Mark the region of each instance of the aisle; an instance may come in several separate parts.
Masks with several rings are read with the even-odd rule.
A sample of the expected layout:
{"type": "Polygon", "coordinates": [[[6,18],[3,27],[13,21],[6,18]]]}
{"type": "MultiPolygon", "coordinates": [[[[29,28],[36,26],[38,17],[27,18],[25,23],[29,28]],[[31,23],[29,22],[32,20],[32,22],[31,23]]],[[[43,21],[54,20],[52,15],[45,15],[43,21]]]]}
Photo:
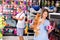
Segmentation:
{"type": "MultiPolygon", "coordinates": [[[[4,35],[3,40],[18,40],[18,36],[5,36],[4,35]]],[[[24,35],[24,40],[29,40],[33,40],[33,36],[27,36],[29,37],[25,36],[24,35]],[[29,39],[27,39],[27,38],[28,38],[29,39]]]]}

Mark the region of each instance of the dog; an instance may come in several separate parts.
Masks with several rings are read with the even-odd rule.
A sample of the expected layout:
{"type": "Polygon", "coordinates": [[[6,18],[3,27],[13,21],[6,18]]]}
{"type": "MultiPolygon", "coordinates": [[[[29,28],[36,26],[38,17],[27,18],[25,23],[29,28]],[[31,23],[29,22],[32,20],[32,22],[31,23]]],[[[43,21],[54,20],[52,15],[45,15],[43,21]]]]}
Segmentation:
{"type": "Polygon", "coordinates": [[[36,36],[38,36],[40,28],[39,30],[39,28],[40,22],[41,24],[40,18],[41,20],[41,15],[42,14],[38,13],[37,14],[35,17],[34,21],[32,25],[32,28],[35,33],[36,36]]]}

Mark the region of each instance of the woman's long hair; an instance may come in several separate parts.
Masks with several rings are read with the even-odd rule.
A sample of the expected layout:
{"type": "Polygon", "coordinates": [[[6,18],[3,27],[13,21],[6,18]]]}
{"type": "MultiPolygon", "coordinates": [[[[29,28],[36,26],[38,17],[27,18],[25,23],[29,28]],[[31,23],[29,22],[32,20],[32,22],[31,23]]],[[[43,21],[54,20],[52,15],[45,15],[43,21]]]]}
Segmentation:
{"type": "Polygon", "coordinates": [[[49,20],[49,13],[47,9],[43,9],[42,12],[42,16],[43,18],[43,13],[46,12],[47,12],[47,17],[45,18],[49,20]]]}

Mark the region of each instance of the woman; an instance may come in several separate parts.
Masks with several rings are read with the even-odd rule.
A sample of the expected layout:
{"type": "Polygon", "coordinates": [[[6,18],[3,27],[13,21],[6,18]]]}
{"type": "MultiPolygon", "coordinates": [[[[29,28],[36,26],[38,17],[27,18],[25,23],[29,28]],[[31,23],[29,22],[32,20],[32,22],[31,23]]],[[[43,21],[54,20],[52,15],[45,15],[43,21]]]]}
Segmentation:
{"type": "Polygon", "coordinates": [[[40,20],[41,22],[38,27],[39,27],[39,31],[38,29],[39,33],[38,36],[34,35],[34,40],[49,40],[48,37],[48,32],[49,34],[52,30],[51,29],[49,30],[46,28],[49,27],[50,23],[48,19],[47,20],[48,14],[48,12],[45,8],[45,10],[43,10],[42,16],[40,20]]]}

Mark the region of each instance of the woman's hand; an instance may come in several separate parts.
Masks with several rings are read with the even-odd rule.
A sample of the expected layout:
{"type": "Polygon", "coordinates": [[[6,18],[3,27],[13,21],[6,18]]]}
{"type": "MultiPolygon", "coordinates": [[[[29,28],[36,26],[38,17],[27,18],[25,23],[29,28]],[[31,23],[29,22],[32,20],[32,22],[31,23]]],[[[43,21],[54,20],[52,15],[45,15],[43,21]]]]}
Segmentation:
{"type": "Polygon", "coordinates": [[[53,30],[53,26],[49,25],[46,29],[48,30],[48,34],[53,30]]]}

